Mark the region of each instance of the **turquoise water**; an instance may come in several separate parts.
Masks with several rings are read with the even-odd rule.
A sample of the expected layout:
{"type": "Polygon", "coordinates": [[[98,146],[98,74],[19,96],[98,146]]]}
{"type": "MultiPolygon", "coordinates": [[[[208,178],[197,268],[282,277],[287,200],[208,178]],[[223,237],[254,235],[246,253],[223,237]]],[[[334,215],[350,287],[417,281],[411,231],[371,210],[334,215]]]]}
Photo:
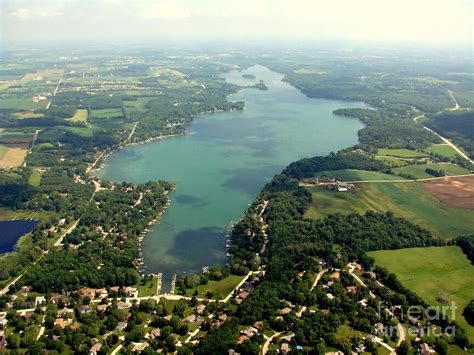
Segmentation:
{"type": "Polygon", "coordinates": [[[232,101],[245,101],[245,110],[241,112],[228,112],[208,114],[197,117],[187,128],[188,135],[179,137],[172,137],[142,145],[129,146],[111,155],[99,175],[112,180],[139,182],[162,179],[175,182],[178,188],[171,196],[171,204],[159,223],[153,227],[143,242],[143,249],[146,272],[163,273],[165,291],[173,273],[193,273],[201,271],[201,267],[226,262],[225,233],[233,221],[237,220],[266,182],[291,162],[300,158],[326,154],[357,143],[357,131],[363,127],[358,120],[332,115],[334,109],[346,107],[363,107],[361,103],[350,103],[331,100],[309,98],[287,83],[281,81],[282,75],[261,66],[255,66],[243,72],[232,71],[224,77],[230,82],[247,85],[256,81],[240,77],[244,73],[251,73],[265,82],[270,90],[243,89],[228,99],[232,101]]]}

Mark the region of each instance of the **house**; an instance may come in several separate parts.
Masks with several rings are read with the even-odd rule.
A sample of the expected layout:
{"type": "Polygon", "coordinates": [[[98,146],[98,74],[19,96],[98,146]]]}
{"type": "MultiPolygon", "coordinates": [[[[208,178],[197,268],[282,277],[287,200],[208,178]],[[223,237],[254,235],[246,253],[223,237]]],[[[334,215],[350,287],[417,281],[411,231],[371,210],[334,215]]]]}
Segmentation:
{"type": "Polygon", "coordinates": [[[423,343],[420,348],[420,354],[423,355],[431,355],[436,353],[427,343],[423,343]]]}
{"type": "Polygon", "coordinates": [[[137,288],[131,287],[126,287],[124,291],[125,295],[128,297],[138,297],[138,292],[137,288]]]}
{"type": "Polygon", "coordinates": [[[345,354],[341,351],[337,351],[335,352],[328,352],[324,354],[326,355],[343,355],[345,354]]]}
{"type": "Polygon", "coordinates": [[[329,309],[322,309],[321,312],[322,314],[327,315],[331,313],[329,309]]]}
{"type": "Polygon", "coordinates": [[[71,321],[72,320],[68,319],[59,318],[54,321],[54,326],[57,326],[62,329],[65,329],[67,325],[71,323],[71,321]]]}
{"type": "Polygon", "coordinates": [[[356,345],[355,349],[357,353],[361,353],[365,352],[366,347],[362,344],[357,346],[356,345]]]}
{"type": "Polygon", "coordinates": [[[254,323],[254,327],[260,330],[264,328],[264,322],[262,321],[257,321],[254,323]]]}
{"type": "Polygon", "coordinates": [[[385,328],[383,324],[382,323],[378,323],[376,324],[375,325],[375,332],[377,336],[383,337],[385,334],[385,328]]]}
{"type": "Polygon", "coordinates": [[[37,306],[47,302],[45,297],[41,296],[37,296],[39,297],[36,297],[35,301],[35,305],[37,306]]]}
{"type": "Polygon", "coordinates": [[[147,348],[149,344],[145,342],[143,343],[132,343],[133,345],[131,352],[141,352],[146,348],[147,348]]]}
{"type": "Polygon", "coordinates": [[[195,323],[197,319],[196,315],[192,314],[188,316],[189,317],[184,318],[184,322],[189,324],[194,323],[195,323]]]}
{"type": "Polygon", "coordinates": [[[239,337],[237,341],[237,344],[240,345],[247,341],[248,339],[249,341],[249,337],[248,337],[244,335],[243,335],[239,337]]]}
{"type": "Polygon", "coordinates": [[[326,294],[327,298],[331,300],[335,298],[334,295],[330,294],[332,293],[328,293],[326,294]]]}
{"type": "Polygon", "coordinates": [[[86,297],[92,300],[95,298],[95,290],[91,288],[83,288],[79,290],[79,294],[82,298],[86,297]]]}
{"type": "Polygon", "coordinates": [[[156,338],[160,336],[161,332],[159,328],[157,328],[153,329],[150,333],[150,334],[152,338],[156,338]]]}
{"type": "Polygon", "coordinates": [[[218,319],[220,322],[225,322],[228,316],[226,316],[228,315],[224,313],[220,315],[218,319]]]}
{"type": "Polygon", "coordinates": [[[337,271],[332,274],[330,276],[331,279],[338,279],[340,278],[340,274],[339,271],[337,271]]]}
{"type": "Polygon", "coordinates": [[[280,348],[280,353],[285,354],[286,354],[290,351],[289,344],[287,343],[283,343],[280,348]]]}
{"type": "Polygon", "coordinates": [[[65,309],[59,310],[57,314],[59,318],[63,318],[74,312],[73,310],[68,308],[63,308],[65,309]]]}
{"type": "Polygon", "coordinates": [[[119,302],[117,305],[118,309],[127,309],[131,307],[131,304],[127,302],[119,302]]]}
{"type": "Polygon", "coordinates": [[[116,328],[117,329],[120,331],[122,331],[127,327],[127,323],[123,322],[119,322],[116,328]]]}
{"type": "Polygon", "coordinates": [[[352,286],[347,286],[346,289],[349,293],[356,294],[357,292],[357,287],[350,285],[352,286]]]}
{"type": "Polygon", "coordinates": [[[253,335],[258,335],[258,329],[257,329],[254,327],[250,326],[240,332],[240,333],[245,335],[250,338],[251,337],[255,336],[253,335]]]}
{"type": "Polygon", "coordinates": [[[108,293],[107,290],[103,289],[98,289],[94,291],[99,298],[103,299],[101,298],[106,298],[108,297],[108,293]]]}
{"type": "Polygon", "coordinates": [[[362,300],[358,302],[358,303],[364,307],[365,309],[368,305],[368,301],[365,299],[362,300]]]}
{"type": "Polygon", "coordinates": [[[103,346],[99,343],[97,343],[91,347],[90,352],[89,350],[90,355],[97,355],[97,354],[101,348],[103,346]]]}
{"type": "Polygon", "coordinates": [[[6,342],[5,337],[3,333],[0,333],[0,350],[4,350],[5,348],[5,344],[6,342]]]}
{"type": "Polygon", "coordinates": [[[96,309],[99,312],[103,312],[107,309],[108,305],[106,304],[101,304],[97,306],[96,309]]]}
{"type": "Polygon", "coordinates": [[[196,308],[197,313],[201,315],[202,314],[203,314],[206,308],[206,305],[202,304],[199,304],[196,308]]]}
{"type": "Polygon", "coordinates": [[[239,293],[239,297],[243,299],[244,299],[248,298],[249,294],[249,292],[247,291],[242,291],[239,293]]]}
{"type": "Polygon", "coordinates": [[[286,315],[290,313],[291,313],[292,309],[288,307],[283,308],[285,309],[280,310],[280,314],[282,315],[286,315]]]}
{"type": "Polygon", "coordinates": [[[7,325],[8,321],[5,317],[6,316],[0,316],[0,329],[5,329],[7,325]]]}

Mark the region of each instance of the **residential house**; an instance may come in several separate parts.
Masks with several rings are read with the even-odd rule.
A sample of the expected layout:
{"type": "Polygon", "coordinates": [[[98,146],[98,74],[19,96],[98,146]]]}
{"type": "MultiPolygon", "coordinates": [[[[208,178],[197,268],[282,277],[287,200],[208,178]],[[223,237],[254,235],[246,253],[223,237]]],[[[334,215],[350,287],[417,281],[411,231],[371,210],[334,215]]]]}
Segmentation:
{"type": "Polygon", "coordinates": [[[90,355],[97,355],[97,354],[100,350],[102,346],[100,343],[97,343],[93,345],[90,350],[90,355]]]}

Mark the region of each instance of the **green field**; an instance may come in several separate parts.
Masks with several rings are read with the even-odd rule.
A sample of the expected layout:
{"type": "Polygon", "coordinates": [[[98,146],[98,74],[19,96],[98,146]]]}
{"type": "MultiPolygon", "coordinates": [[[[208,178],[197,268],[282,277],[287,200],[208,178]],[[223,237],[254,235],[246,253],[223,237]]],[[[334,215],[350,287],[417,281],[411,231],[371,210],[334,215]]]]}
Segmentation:
{"type": "Polygon", "coordinates": [[[0,97],[0,109],[28,110],[40,109],[44,109],[48,104],[48,100],[41,101],[37,103],[33,101],[31,97],[22,97],[18,98],[6,97],[0,97]]]}
{"type": "Polygon", "coordinates": [[[33,171],[28,180],[28,183],[33,186],[38,187],[40,186],[41,180],[41,172],[35,171],[33,171]]]}
{"type": "Polygon", "coordinates": [[[338,178],[341,181],[362,181],[385,180],[403,180],[404,178],[394,175],[387,174],[375,171],[371,171],[351,169],[344,169],[340,170],[322,171],[315,174],[318,176],[325,176],[338,178]]]}
{"type": "Polygon", "coordinates": [[[431,153],[438,154],[444,157],[451,158],[449,159],[454,158],[459,155],[452,147],[447,144],[436,144],[424,149],[427,151],[431,153]]]}
{"type": "Polygon", "coordinates": [[[123,114],[122,109],[118,108],[116,109],[101,109],[93,110],[91,111],[91,115],[93,119],[102,119],[119,118],[123,117],[123,114]]]}
{"type": "Polygon", "coordinates": [[[436,170],[443,170],[447,176],[462,175],[470,174],[470,171],[459,166],[454,164],[443,164],[439,163],[437,164],[423,164],[409,165],[392,169],[398,174],[407,174],[416,178],[417,179],[422,179],[433,178],[433,176],[425,172],[426,169],[429,168],[436,170]]]}
{"type": "Polygon", "coordinates": [[[0,160],[1,160],[7,151],[7,147],[3,145],[0,145],[0,160]]]}
{"type": "Polygon", "coordinates": [[[448,239],[456,236],[474,233],[474,211],[455,207],[442,203],[423,189],[421,183],[413,182],[404,182],[402,183],[367,183],[357,184],[352,192],[338,192],[329,190],[323,186],[317,186],[309,188],[313,196],[313,201],[310,207],[305,213],[305,217],[313,219],[323,218],[333,213],[364,213],[369,210],[381,211],[391,211],[398,216],[406,218],[415,223],[419,224],[441,238],[448,239]]]}
{"type": "Polygon", "coordinates": [[[370,252],[369,255],[375,258],[376,264],[380,265],[395,273],[404,286],[414,291],[428,303],[434,305],[443,305],[436,300],[439,297],[447,297],[449,302],[454,301],[457,307],[456,316],[456,321],[466,329],[471,342],[474,341],[474,327],[469,326],[461,314],[468,302],[474,298],[474,267],[458,246],[448,246],[446,247],[414,248],[395,250],[370,252]]]}
{"type": "Polygon", "coordinates": [[[81,127],[63,126],[54,126],[54,128],[60,130],[73,133],[81,136],[88,137],[92,137],[93,135],[93,131],[91,128],[87,127],[81,127]]]}
{"type": "Polygon", "coordinates": [[[67,121],[74,122],[86,122],[88,117],[88,110],[86,109],[77,109],[75,113],[72,117],[68,118],[66,118],[67,121]]]}
{"type": "Polygon", "coordinates": [[[390,156],[404,158],[420,158],[425,157],[428,155],[426,153],[405,149],[378,149],[377,154],[379,156],[390,156]]]}
{"type": "Polygon", "coordinates": [[[196,297],[206,297],[206,292],[212,292],[213,294],[212,299],[222,299],[226,297],[242,280],[244,276],[231,275],[219,281],[210,281],[205,285],[200,285],[186,290],[186,295],[190,296],[194,296],[196,289],[198,292],[196,297]]]}

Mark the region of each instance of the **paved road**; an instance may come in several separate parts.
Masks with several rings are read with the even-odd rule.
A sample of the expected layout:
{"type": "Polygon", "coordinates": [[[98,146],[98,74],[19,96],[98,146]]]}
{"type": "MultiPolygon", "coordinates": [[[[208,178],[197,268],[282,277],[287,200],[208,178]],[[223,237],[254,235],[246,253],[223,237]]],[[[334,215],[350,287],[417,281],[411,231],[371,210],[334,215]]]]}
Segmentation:
{"type": "Polygon", "coordinates": [[[268,350],[268,348],[274,338],[282,334],[281,332],[277,332],[271,336],[266,338],[266,340],[262,348],[261,354],[262,353],[263,355],[267,354],[268,350]]]}

